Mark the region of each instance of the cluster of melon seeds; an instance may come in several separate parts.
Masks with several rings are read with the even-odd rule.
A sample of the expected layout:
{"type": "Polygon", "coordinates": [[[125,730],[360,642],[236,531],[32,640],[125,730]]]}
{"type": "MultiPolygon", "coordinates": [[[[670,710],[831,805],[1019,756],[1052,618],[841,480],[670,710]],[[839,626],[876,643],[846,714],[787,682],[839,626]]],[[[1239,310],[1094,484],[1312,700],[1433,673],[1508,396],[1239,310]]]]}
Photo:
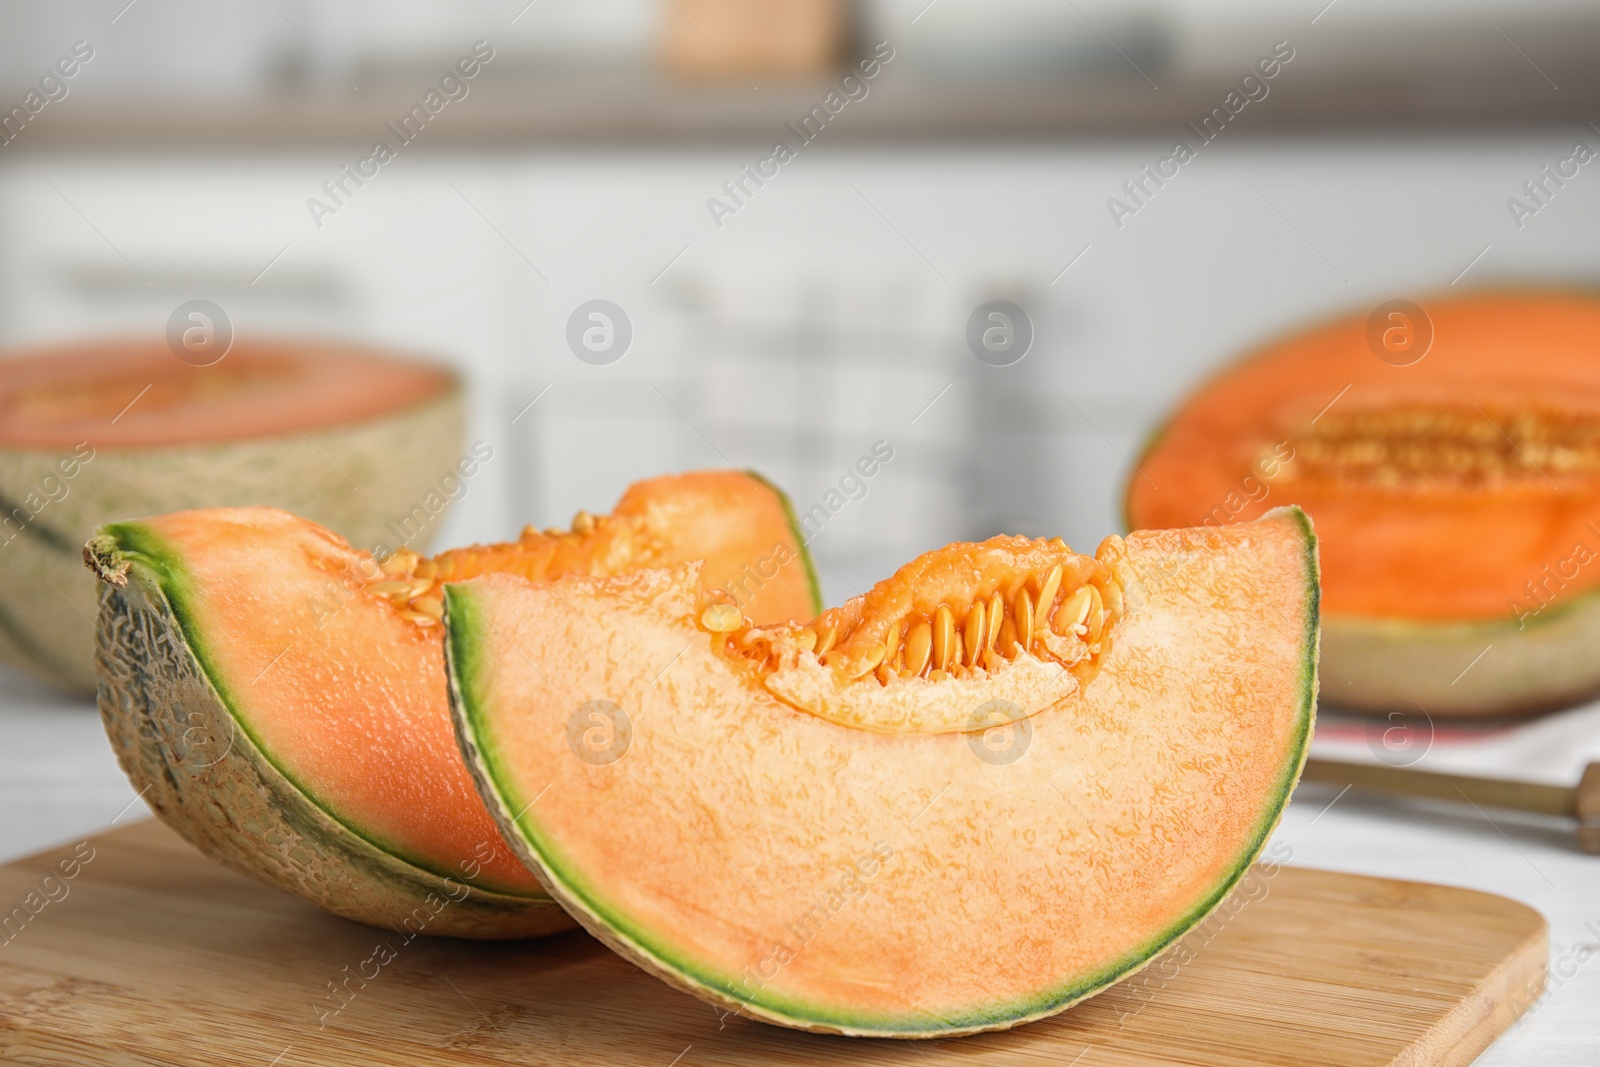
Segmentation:
{"type": "Polygon", "coordinates": [[[1378,488],[1407,487],[1461,488],[1524,482],[1542,482],[1547,476],[1593,476],[1600,472],[1600,416],[1538,408],[1397,405],[1378,409],[1327,412],[1294,436],[1295,462],[1284,470],[1291,477],[1378,488]]]}
{"type": "Polygon", "coordinates": [[[1059,539],[1040,541],[1002,537],[978,544],[958,543],[925,555],[867,593],[825,613],[804,626],[754,627],[726,597],[714,597],[698,617],[702,629],[724,635],[723,652],[774,671],[802,654],[831,669],[840,684],[870,677],[884,688],[905,679],[965,678],[996,670],[1024,655],[1060,664],[1085,680],[1109,642],[1110,629],[1124,611],[1123,588],[1109,567],[1094,558],[1074,553],[1059,539]]]}
{"type": "Polygon", "coordinates": [[[420,556],[408,548],[400,548],[377,565],[381,576],[367,583],[367,591],[389,600],[401,617],[425,627],[438,624],[443,615],[442,582],[447,576],[442,576],[439,562],[434,559],[420,556]]]}
{"type": "Polygon", "coordinates": [[[579,510],[570,530],[548,529],[542,532],[526,526],[517,541],[452,549],[433,557],[423,556],[404,546],[369,568],[364,583],[367,593],[389,600],[400,617],[423,627],[438,625],[443,615],[443,584],[489,573],[514,573],[533,580],[543,580],[561,573],[589,572],[608,555],[595,551],[597,541],[617,542],[633,551],[636,532],[627,522],[608,516],[596,517],[579,510]]]}

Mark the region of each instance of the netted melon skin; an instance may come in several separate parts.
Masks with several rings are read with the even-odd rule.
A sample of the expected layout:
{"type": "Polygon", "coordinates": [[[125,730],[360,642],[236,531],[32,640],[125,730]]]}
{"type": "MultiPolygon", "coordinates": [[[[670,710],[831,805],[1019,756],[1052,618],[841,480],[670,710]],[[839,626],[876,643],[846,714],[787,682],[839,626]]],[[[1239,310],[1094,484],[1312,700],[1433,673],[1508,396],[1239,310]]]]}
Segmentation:
{"type": "MultiPolygon", "coordinates": [[[[72,449],[0,449],[0,500],[9,515],[52,474],[68,489],[64,497],[46,504],[19,530],[0,540],[0,661],[63,689],[88,694],[96,690],[94,655],[95,582],[83,569],[80,548],[98,526],[111,521],[201,507],[261,504],[280,507],[329,527],[358,547],[400,546],[392,527],[422,503],[461,459],[465,421],[463,394],[459,387],[400,412],[344,426],[215,444],[122,449],[99,446],[71,480],[61,480],[56,464],[72,449]]],[[[443,521],[443,506],[417,535],[409,547],[423,552],[443,521]]],[[[438,493],[433,502],[448,504],[448,497],[438,493]]]]}
{"type": "Polygon", "coordinates": [[[186,642],[180,624],[160,587],[135,562],[121,574],[125,584],[102,584],[94,656],[99,679],[98,702],[103,722],[123,771],[156,815],[202,852],[225,864],[343,917],[401,934],[486,939],[529,938],[569,929],[575,924],[553,900],[488,892],[413,866],[370,843],[327,814],[278,771],[237,724],[186,642]]]}

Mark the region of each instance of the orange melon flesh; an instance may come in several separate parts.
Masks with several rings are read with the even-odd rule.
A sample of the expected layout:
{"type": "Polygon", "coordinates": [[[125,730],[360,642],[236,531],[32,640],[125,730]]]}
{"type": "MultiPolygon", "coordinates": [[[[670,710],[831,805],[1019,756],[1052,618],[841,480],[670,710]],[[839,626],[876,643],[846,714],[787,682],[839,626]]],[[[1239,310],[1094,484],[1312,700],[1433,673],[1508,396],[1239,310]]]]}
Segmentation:
{"type": "Polygon", "coordinates": [[[313,341],[239,341],[214,365],[199,367],[180,362],[162,341],[111,340],[23,353],[4,360],[5,374],[0,379],[0,447],[67,448],[87,440],[99,449],[205,444],[284,434],[290,426],[301,433],[354,423],[419,405],[458,388],[457,378],[447,369],[412,363],[358,347],[313,341]]]}
{"type": "Polygon", "coordinates": [[[1588,293],[1470,293],[1420,302],[1434,330],[1430,349],[1414,364],[1399,367],[1378,359],[1368,341],[1368,313],[1342,318],[1280,341],[1215,377],[1183,404],[1142,459],[1126,490],[1129,526],[1172,527],[1249,519],[1278,504],[1297,503],[1314,517],[1323,545],[1325,607],[1330,616],[1430,622],[1515,621],[1522,611],[1575,600],[1600,588],[1600,568],[1573,564],[1575,545],[1600,551],[1600,536],[1591,524],[1600,511],[1600,298],[1588,293]]]}
{"type": "Polygon", "coordinates": [[[716,471],[655,478],[630,485],[611,515],[595,517],[581,511],[574,522],[574,535],[551,529],[542,536],[529,530],[516,542],[446,551],[436,557],[439,581],[460,581],[482,573],[510,573],[538,582],[568,573],[608,574],[693,560],[702,560],[702,579],[709,588],[724,589],[749,617],[775,622],[807,617],[820,607],[820,587],[785,496],[771,484],[750,472],[716,471]]]}
{"type": "Polygon", "coordinates": [[[599,579],[578,575],[535,586],[496,574],[446,588],[447,661],[458,736],[485,799],[514,847],[557,901],[595,934],[655,975],[728,1010],[782,1025],[855,1035],[926,1037],[1006,1027],[1058,1011],[1131,973],[1222,901],[1261,849],[1296,781],[1313,720],[1318,613],[1316,543],[1302,514],[1287,510],[1225,529],[1140,532],[1104,543],[1092,561],[1053,543],[1009,539],[943,548],[806,628],[749,626],[703,592],[693,566],[599,579]],[[991,590],[1047,600],[1025,639],[1011,611],[1010,642],[929,667],[918,650],[880,657],[889,670],[854,674],[897,626],[907,631],[942,606],[961,618],[991,590]],[[1072,594],[1045,587],[1057,563],[1121,594],[1082,651],[1042,636],[1058,624],[1072,594]],[[766,683],[820,648],[835,627],[816,685],[849,714],[816,714],[776,695],[766,683]],[[983,703],[1026,658],[1055,700],[998,721],[983,703]],[[626,731],[595,718],[596,700],[625,711],[626,731]],[[911,725],[897,718],[902,701],[926,709],[911,725]],[[903,694],[889,706],[875,706],[871,692],[903,694]]]}
{"type": "Polygon", "coordinates": [[[202,664],[239,725],[288,779],[340,821],[381,848],[427,870],[502,891],[539,892],[535,879],[505,848],[457,753],[451,732],[437,622],[424,611],[430,585],[392,593],[424,572],[461,578],[497,570],[543,581],[562,574],[607,575],[704,556],[706,577],[732,581],[761,559],[777,555],[784,563],[747,602],[758,616],[774,621],[811,613],[815,603],[809,570],[782,496],[765,483],[739,472],[706,472],[651,480],[631,487],[612,516],[578,518],[579,532],[526,532],[514,543],[453,550],[427,561],[403,550],[380,565],[328,530],[273,508],[228,508],[184,512],[103,528],[115,544],[103,552],[137,555],[163,571],[165,589],[202,664]]]}

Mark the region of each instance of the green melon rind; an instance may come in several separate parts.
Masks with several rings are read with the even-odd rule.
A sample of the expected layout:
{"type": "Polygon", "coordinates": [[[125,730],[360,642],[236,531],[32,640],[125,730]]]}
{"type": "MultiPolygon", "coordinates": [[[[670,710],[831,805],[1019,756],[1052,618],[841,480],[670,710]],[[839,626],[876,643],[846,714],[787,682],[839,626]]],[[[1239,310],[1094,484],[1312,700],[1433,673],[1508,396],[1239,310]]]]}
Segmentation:
{"type": "MultiPolygon", "coordinates": [[[[461,453],[465,422],[464,391],[457,380],[439,393],[410,406],[359,421],[299,433],[286,426],[282,435],[181,445],[115,448],[91,441],[93,455],[70,480],[61,477],[56,464],[74,450],[0,446],[0,499],[16,503],[38,493],[43,479],[51,475],[66,490],[22,527],[0,529],[0,613],[27,626],[0,627],[0,661],[69,691],[92,693],[96,687],[93,623],[97,610],[96,582],[83,573],[80,547],[99,525],[129,515],[151,515],[202,507],[262,504],[277,506],[330,528],[360,548],[395,542],[385,524],[415,507],[455,465],[461,453]]],[[[423,542],[441,525],[438,516],[423,532],[423,542]]]]}
{"type": "MultiPolygon", "coordinates": [[[[123,560],[159,585],[187,644],[230,718],[229,737],[241,732],[252,747],[265,761],[302,796],[375,848],[407,864],[442,877],[451,877],[451,872],[407,851],[404,847],[360,827],[359,820],[341,811],[333,799],[319,794],[272,754],[252,727],[243,700],[210,657],[208,644],[198,624],[197,596],[193,581],[178,549],[141,522],[110,523],[99,530],[94,555],[123,560]]],[[[501,887],[489,885],[484,888],[516,894],[501,887]]]]}
{"type": "Polygon", "coordinates": [[[981,1008],[930,1027],[925,1018],[892,1019],[839,1014],[775,995],[733,996],[734,981],[712,975],[673,954],[646,932],[603,907],[603,895],[563,866],[554,846],[543,838],[528,804],[515,789],[490,737],[483,654],[490,646],[483,613],[470,586],[445,586],[446,655],[452,713],[459,742],[473,777],[508,843],[551,894],[587,930],[625,958],[673,986],[741,1014],[798,1029],[851,1036],[916,1039],[950,1037],[1017,1026],[1058,1013],[1135,974],[1220,906],[1248,873],[1277,826],[1301,775],[1314,725],[1318,687],[1320,576],[1316,537],[1308,517],[1297,507],[1274,509],[1292,516],[1304,538],[1307,609],[1292,756],[1285,764],[1274,797],[1258,822],[1255,834],[1212,896],[1128,955],[1096,973],[1025,1001],[981,1008]]]}
{"type": "Polygon", "coordinates": [[[769,490],[780,502],[786,522],[805,573],[813,616],[821,614],[825,607],[820,581],[790,497],[784,491],[760,474],[751,470],[743,470],[744,474],[769,490]]]}
{"type": "Polygon", "coordinates": [[[515,894],[474,886],[408,861],[364,836],[295,783],[258,745],[202,658],[203,642],[186,607],[193,595],[180,563],[152,532],[128,522],[107,528],[84,549],[84,557],[102,581],[95,658],[100,680],[98,701],[103,721],[122,768],[156,814],[204,854],[344,917],[397,932],[482,939],[532,937],[570,928],[573,922],[547,897],[515,894]]]}

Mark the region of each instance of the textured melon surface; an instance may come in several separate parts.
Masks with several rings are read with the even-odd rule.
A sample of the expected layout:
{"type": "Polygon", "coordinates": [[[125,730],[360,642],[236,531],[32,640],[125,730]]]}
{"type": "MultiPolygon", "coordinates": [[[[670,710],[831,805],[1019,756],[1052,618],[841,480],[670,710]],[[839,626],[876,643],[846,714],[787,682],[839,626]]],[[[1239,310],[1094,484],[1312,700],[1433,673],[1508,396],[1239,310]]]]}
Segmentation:
{"type": "Polygon", "coordinates": [[[426,609],[439,578],[498,570],[541,581],[563,573],[614,574],[644,563],[678,563],[690,552],[707,555],[706,573],[730,580],[778,547],[788,561],[750,602],[768,620],[808,614],[814,608],[808,570],[780,492],[739,472],[714,472],[659,479],[633,487],[612,516],[580,516],[582,532],[525,533],[517,543],[453,550],[428,561],[399,555],[381,566],[325,529],[273,508],[208,509],[107,526],[85,552],[106,584],[100,626],[103,716],[130,776],[159,813],[206,850],[344,915],[385,926],[411,911],[414,893],[387,893],[393,870],[413,874],[412,886],[425,898],[444,878],[473,886],[504,911],[503,923],[453,907],[428,924],[428,933],[513,936],[564,926],[566,920],[503,843],[456,751],[446,702],[440,627],[426,609]],[[151,655],[151,627],[179,648],[151,655]],[[316,831],[284,831],[285,811],[316,831]]]}
{"type": "Polygon", "coordinates": [[[156,342],[106,342],[14,356],[0,364],[0,604],[0,660],[71,691],[93,692],[96,587],[81,567],[81,546],[98,525],[120,518],[208,506],[269,504],[309,517],[365,547],[397,543],[390,522],[410,522],[418,548],[429,542],[449,497],[437,493],[440,477],[456,474],[463,444],[463,402],[460,384],[451,372],[358,349],[311,343],[239,342],[213,367],[189,367],[156,342]],[[413,516],[424,500],[438,503],[421,523],[413,516]]]}
{"type": "Polygon", "coordinates": [[[1056,1012],[1130,974],[1220,903],[1264,845],[1296,781],[1314,718],[1319,597],[1315,540],[1303,515],[1290,509],[1225,529],[1140,532],[1106,542],[1092,561],[1056,543],[1006,539],[942,549],[805,628],[746,626],[702,594],[692,567],[530,585],[492,575],[446,589],[447,659],[457,731],[482,793],[514,846],[556,899],[593,933],[652,973],[727,1010],[787,1026],[857,1035],[928,1037],[1007,1027],[1056,1012]],[[990,698],[1012,701],[997,720],[990,698]]]}
{"type": "Polygon", "coordinates": [[[1600,368],[1600,296],[1586,292],[1490,291],[1419,299],[1419,308],[1373,318],[1371,308],[1283,339],[1218,374],[1184,402],[1142,458],[1126,489],[1130,527],[1174,527],[1249,519],[1278,504],[1296,503],[1314,517],[1323,548],[1325,606],[1324,700],[1370,710],[1393,700],[1412,701],[1437,716],[1508,714],[1568,703],[1600,688],[1600,659],[1592,652],[1600,626],[1600,368]]]}
{"type": "Polygon", "coordinates": [[[1526,715],[1567,706],[1592,696],[1600,687],[1600,592],[1589,592],[1529,616],[1496,621],[1447,623],[1343,616],[1326,616],[1323,631],[1323,700],[1358,711],[1399,712],[1415,717],[1416,707],[1439,719],[1497,718],[1526,715]]]}

